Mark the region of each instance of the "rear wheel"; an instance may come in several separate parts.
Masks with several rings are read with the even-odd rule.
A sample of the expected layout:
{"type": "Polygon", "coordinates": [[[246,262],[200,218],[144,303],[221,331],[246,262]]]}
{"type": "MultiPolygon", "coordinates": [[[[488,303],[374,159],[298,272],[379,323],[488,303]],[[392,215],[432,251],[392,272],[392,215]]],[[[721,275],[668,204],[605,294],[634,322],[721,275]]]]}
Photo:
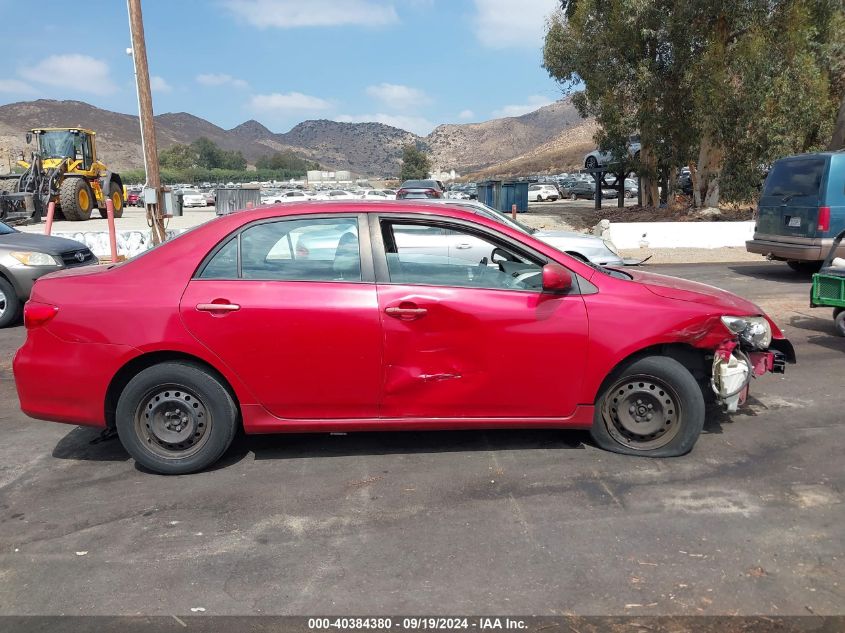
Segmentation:
{"type": "Polygon", "coordinates": [[[588,169],[593,169],[598,167],[598,162],[595,156],[588,156],[585,162],[585,167],[588,169]]]}
{"type": "Polygon", "coordinates": [[[841,308],[835,308],[834,311],[834,321],[836,333],[841,336],[845,336],[845,309],[841,308]]]}
{"type": "Polygon", "coordinates": [[[804,274],[811,274],[819,271],[823,262],[819,261],[799,261],[791,260],[786,263],[792,270],[804,274]]]}
{"type": "MultiPolygon", "coordinates": [[[[124,206],[124,200],[121,187],[115,182],[111,181],[109,185],[108,194],[109,199],[112,201],[114,212],[114,217],[118,218],[122,217],[124,206]]],[[[104,208],[98,210],[102,218],[107,218],[107,210],[104,208]]]]}
{"type": "Polygon", "coordinates": [[[94,197],[91,189],[89,185],[83,178],[76,177],[64,178],[60,186],[60,202],[62,213],[67,220],[73,221],[88,220],[94,207],[94,197]]]}
{"type": "Polygon", "coordinates": [[[570,199],[574,201],[577,200],[577,195],[575,193],[571,193],[570,195],[570,199]]]}
{"type": "Polygon", "coordinates": [[[19,317],[21,306],[21,302],[10,282],[4,278],[0,276],[0,328],[4,328],[15,322],[19,317]]]}
{"type": "Polygon", "coordinates": [[[235,434],[238,416],[237,407],[228,391],[217,378],[198,366],[184,362],[169,362],[153,366],[137,374],[126,386],[119,398],[116,414],[116,428],[122,444],[137,462],[150,470],[162,474],[185,474],[202,470],[217,461],[229,447],[235,434]]]}
{"type": "Polygon", "coordinates": [[[691,450],[702,430],[705,416],[705,407],[701,389],[692,374],[679,362],[669,357],[652,356],[637,360],[627,366],[597,400],[591,435],[600,447],[617,453],[658,457],[669,457],[683,455],[691,450]]]}

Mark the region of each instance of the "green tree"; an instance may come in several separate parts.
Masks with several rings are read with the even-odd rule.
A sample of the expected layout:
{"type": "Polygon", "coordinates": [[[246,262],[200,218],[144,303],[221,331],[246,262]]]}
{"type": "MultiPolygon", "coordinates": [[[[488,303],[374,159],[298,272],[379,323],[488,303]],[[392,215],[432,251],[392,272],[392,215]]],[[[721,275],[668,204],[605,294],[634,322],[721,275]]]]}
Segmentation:
{"type": "Polygon", "coordinates": [[[403,148],[402,161],[400,176],[401,180],[422,179],[427,178],[430,172],[431,164],[428,155],[413,144],[409,144],[403,148]]]}
{"type": "Polygon", "coordinates": [[[256,162],[257,169],[282,170],[317,170],[321,168],[318,163],[304,159],[296,155],[293,152],[287,151],[285,152],[276,152],[271,155],[266,155],[259,158],[256,162]]]}
{"type": "Polygon", "coordinates": [[[200,137],[191,143],[190,147],[197,154],[197,166],[209,169],[222,168],[224,159],[222,150],[216,144],[206,137],[200,137]]]}
{"type": "Polygon", "coordinates": [[[177,143],[159,153],[159,162],[161,167],[180,170],[189,169],[196,166],[197,160],[197,155],[190,146],[177,143]]]}
{"type": "Polygon", "coordinates": [[[726,196],[740,200],[752,194],[762,166],[781,155],[818,149],[831,138],[836,107],[843,98],[835,70],[841,67],[843,34],[841,0],[618,0],[608,3],[601,0],[562,0],[562,9],[552,18],[544,48],[544,67],[570,91],[583,82],[584,90],[573,99],[583,116],[594,116],[602,128],[596,139],[602,149],[609,149],[620,158],[625,157],[624,138],[636,130],[643,140],[639,168],[648,181],[643,191],[645,204],[656,204],[656,175],[693,159],[696,203],[715,207],[724,184],[726,196]]]}

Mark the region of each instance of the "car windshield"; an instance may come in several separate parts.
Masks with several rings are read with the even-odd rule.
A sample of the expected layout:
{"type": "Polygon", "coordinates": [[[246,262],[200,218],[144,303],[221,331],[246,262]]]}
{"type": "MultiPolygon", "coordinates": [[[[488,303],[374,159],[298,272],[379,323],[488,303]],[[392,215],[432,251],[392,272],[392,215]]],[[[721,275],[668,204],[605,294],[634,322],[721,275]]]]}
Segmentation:
{"type": "Polygon", "coordinates": [[[0,235],[4,235],[11,234],[17,232],[14,228],[10,227],[4,223],[0,222],[0,235]]]}

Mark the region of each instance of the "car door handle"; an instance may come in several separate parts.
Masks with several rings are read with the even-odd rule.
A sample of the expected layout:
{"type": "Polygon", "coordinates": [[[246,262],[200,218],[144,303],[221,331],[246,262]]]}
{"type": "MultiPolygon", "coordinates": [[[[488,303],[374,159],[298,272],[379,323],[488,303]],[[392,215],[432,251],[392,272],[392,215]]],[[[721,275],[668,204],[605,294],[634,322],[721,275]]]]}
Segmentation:
{"type": "Polygon", "coordinates": [[[473,246],[472,245],[468,243],[460,243],[455,246],[456,249],[469,249],[473,246]]]}
{"type": "Polygon", "coordinates": [[[237,311],[241,308],[239,305],[230,303],[213,303],[201,303],[196,305],[196,310],[210,312],[230,312],[237,311]]]}
{"type": "Polygon", "coordinates": [[[427,314],[427,308],[411,307],[402,307],[392,306],[385,309],[385,313],[389,316],[403,320],[414,320],[422,317],[427,314]]]}

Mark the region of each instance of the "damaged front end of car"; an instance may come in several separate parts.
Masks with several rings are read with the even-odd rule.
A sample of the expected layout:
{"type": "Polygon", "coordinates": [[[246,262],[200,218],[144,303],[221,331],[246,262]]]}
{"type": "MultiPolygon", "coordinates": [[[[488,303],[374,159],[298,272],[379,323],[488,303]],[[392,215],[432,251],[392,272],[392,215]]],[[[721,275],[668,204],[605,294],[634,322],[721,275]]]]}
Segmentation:
{"type": "Polygon", "coordinates": [[[714,350],[710,386],[720,403],[730,412],[735,412],[747,399],[751,380],[770,372],[783,374],[787,363],[795,364],[796,359],[793,347],[771,320],[765,316],[722,316],[721,323],[731,336],[725,340],[714,350]]]}

